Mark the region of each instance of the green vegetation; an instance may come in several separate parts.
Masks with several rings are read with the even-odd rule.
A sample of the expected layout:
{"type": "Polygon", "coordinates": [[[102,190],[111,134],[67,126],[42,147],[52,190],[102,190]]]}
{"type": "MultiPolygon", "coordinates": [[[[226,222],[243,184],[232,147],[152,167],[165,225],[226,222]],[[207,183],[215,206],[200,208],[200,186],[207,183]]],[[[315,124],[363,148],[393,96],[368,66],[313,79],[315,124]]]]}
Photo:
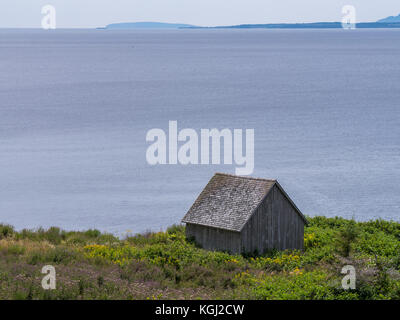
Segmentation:
{"type": "Polygon", "coordinates": [[[96,230],[89,230],[85,232],[67,232],[57,228],[15,231],[10,225],[0,225],[0,299],[400,299],[400,223],[379,220],[366,222],[357,222],[341,218],[309,217],[310,225],[305,228],[305,251],[270,251],[261,256],[244,256],[203,250],[185,238],[183,226],[172,226],[165,232],[142,234],[119,239],[109,234],[103,234],[96,230]],[[44,291],[41,286],[42,277],[41,270],[44,265],[54,265],[57,275],[57,289],[44,291]],[[344,275],[341,271],[344,265],[353,265],[356,271],[356,289],[343,290],[341,284],[344,275]]]}

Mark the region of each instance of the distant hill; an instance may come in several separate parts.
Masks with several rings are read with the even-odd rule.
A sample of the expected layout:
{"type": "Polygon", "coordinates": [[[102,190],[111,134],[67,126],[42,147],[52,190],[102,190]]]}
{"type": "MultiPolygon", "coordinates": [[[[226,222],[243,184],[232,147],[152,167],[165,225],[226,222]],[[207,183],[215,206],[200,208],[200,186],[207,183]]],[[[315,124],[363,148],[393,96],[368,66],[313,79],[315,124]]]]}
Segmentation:
{"type": "Polygon", "coordinates": [[[132,23],[116,23],[107,25],[104,29],[119,29],[117,30],[124,29],[177,29],[182,28],[195,27],[195,26],[187,24],[162,23],[160,22],[136,22],[132,23]]]}
{"type": "MultiPolygon", "coordinates": [[[[342,22],[326,22],[304,23],[289,23],[267,24],[246,24],[226,26],[200,27],[188,24],[165,23],[159,22],[129,22],[127,23],[118,23],[110,24],[103,28],[98,28],[101,29],[117,30],[132,29],[201,29],[205,28],[210,29],[256,29],[254,28],[263,29],[327,29],[342,28],[342,22]]],[[[400,15],[378,20],[377,22],[364,22],[356,23],[356,28],[400,28],[400,15]]]]}
{"type": "Polygon", "coordinates": [[[379,23],[400,23],[400,14],[397,16],[389,16],[389,17],[376,21],[379,23]]]}
{"type": "MultiPolygon", "coordinates": [[[[317,22],[315,23],[293,23],[271,24],[247,24],[227,26],[205,27],[188,27],[191,28],[198,28],[221,29],[337,29],[342,28],[342,22],[317,22]]],[[[365,22],[363,23],[357,23],[356,26],[358,28],[400,28],[400,22],[394,22],[390,23],[384,22],[380,23],[376,22],[365,22]]]]}

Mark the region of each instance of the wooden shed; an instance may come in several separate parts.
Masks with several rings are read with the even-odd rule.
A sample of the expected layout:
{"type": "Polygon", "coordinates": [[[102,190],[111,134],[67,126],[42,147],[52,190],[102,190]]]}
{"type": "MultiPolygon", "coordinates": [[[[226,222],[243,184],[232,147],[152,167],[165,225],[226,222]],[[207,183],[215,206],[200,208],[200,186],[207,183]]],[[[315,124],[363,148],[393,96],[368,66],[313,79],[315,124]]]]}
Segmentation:
{"type": "Polygon", "coordinates": [[[284,250],[289,249],[297,249],[302,250],[304,245],[304,226],[308,224],[307,220],[280,185],[277,180],[272,180],[238,176],[220,173],[216,173],[209,182],[182,220],[186,225],[186,236],[193,239],[205,249],[227,251],[233,253],[244,253],[255,252],[262,253],[270,249],[284,250]]]}

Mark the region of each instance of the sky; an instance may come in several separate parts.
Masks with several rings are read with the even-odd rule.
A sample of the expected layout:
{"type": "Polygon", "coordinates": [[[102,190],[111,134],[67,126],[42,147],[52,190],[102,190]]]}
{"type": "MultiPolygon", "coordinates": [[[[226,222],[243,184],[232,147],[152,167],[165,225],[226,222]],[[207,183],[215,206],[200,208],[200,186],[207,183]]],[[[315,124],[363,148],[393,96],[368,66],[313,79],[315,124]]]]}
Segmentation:
{"type": "Polygon", "coordinates": [[[342,21],[342,6],[347,5],[352,5],[356,8],[357,22],[375,21],[381,18],[400,14],[400,0],[394,0],[240,0],[0,0],[0,28],[40,28],[43,16],[41,10],[44,5],[53,5],[56,10],[57,28],[90,28],[104,26],[111,23],[122,22],[156,21],[160,22],[185,23],[203,26],[228,25],[247,23],[276,23],[297,22],[342,21]]]}

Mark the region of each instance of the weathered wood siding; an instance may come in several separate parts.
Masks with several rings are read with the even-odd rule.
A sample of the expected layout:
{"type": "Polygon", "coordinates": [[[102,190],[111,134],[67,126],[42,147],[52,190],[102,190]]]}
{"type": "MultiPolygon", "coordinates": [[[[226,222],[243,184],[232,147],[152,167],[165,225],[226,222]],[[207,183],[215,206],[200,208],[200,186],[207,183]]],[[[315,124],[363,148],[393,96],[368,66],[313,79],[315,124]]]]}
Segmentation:
{"type": "Polygon", "coordinates": [[[253,252],[257,250],[260,253],[273,248],[280,250],[291,249],[296,249],[303,250],[304,242],[304,221],[297,212],[289,201],[276,185],[270,191],[268,195],[258,208],[254,214],[245,225],[241,233],[241,249],[245,252],[253,252]]]}
{"type": "Polygon", "coordinates": [[[240,253],[241,247],[241,241],[239,232],[230,231],[226,230],[187,223],[186,226],[186,236],[190,238],[190,237],[194,237],[196,242],[200,245],[205,249],[210,250],[227,251],[231,253],[240,253]]]}

